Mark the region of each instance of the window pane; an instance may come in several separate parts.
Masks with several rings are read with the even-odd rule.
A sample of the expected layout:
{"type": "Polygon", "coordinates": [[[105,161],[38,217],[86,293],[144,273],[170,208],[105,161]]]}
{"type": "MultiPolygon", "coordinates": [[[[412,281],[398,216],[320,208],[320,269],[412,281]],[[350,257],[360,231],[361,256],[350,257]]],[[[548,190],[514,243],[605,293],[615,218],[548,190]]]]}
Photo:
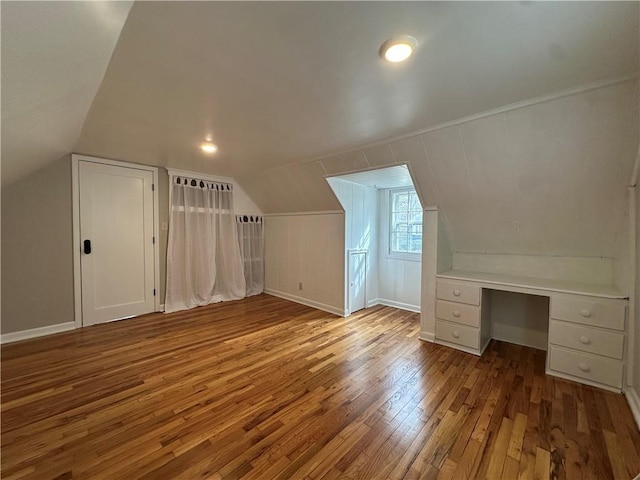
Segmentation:
{"type": "Polygon", "coordinates": [[[415,190],[405,190],[391,191],[390,201],[389,230],[389,251],[397,253],[420,254],[422,250],[423,216],[422,207],[415,190]]]}
{"type": "Polygon", "coordinates": [[[404,211],[408,211],[408,205],[409,201],[408,197],[408,193],[404,192],[405,193],[396,193],[393,195],[394,199],[393,206],[393,212],[404,211]]]}
{"type": "Polygon", "coordinates": [[[420,234],[420,236],[412,235],[410,240],[409,251],[413,253],[421,253],[422,249],[422,238],[420,234]]]}
{"type": "Polygon", "coordinates": [[[394,213],[392,216],[392,221],[394,224],[399,223],[407,223],[408,219],[408,214],[406,213],[394,213]]]}
{"type": "Polygon", "coordinates": [[[406,233],[392,233],[391,238],[391,251],[404,252],[408,251],[408,238],[406,233]]]}
{"type": "Polygon", "coordinates": [[[410,210],[413,211],[423,211],[416,193],[411,193],[410,198],[410,210]]]}
{"type": "Polygon", "coordinates": [[[408,218],[408,222],[413,224],[422,223],[422,212],[413,212],[411,213],[410,213],[408,218]]]}

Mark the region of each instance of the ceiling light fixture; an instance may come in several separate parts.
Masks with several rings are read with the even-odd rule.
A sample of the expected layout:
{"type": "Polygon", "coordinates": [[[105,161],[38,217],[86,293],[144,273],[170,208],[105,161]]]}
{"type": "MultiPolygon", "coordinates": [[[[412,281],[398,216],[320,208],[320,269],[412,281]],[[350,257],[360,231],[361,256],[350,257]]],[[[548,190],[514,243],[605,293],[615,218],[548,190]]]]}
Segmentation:
{"type": "Polygon", "coordinates": [[[207,154],[211,154],[215,153],[218,149],[216,145],[211,142],[213,138],[211,134],[207,134],[205,138],[205,142],[201,143],[200,146],[201,150],[207,154]]]}
{"type": "Polygon", "coordinates": [[[413,53],[418,44],[416,39],[407,35],[400,35],[391,38],[383,43],[379,51],[380,56],[387,61],[393,63],[398,63],[407,60],[413,53]]]}
{"type": "Polygon", "coordinates": [[[200,145],[201,150],[206,153],[211,154],[215,153],[218,149],[218,147],[214,144],[210,142],[205,142],[200,145]]]}

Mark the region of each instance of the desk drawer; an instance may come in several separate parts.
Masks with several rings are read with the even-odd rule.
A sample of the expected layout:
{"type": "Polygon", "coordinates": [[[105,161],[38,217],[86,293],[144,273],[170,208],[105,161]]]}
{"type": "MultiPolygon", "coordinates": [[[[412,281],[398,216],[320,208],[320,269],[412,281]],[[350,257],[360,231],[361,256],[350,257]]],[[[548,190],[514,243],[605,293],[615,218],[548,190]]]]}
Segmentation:
{"type": "Polygon", "coordinates": [[[549,368],[553,370],[589,380],[621,389],[623,367],[622,362],[612,359],[579,352],[572,351],[553,346],[550,346],[549,355],[549,368]]]}
{"type": "Polygon", "coordinates": [[[612,329],[623,331],[625,326],[625,314],[626,300],[607,299],[595,297],[563,294],[555,294],[551,296],[550,309],[550,317],[555,319],[612,329]]]}
{"type": "Polygon", "coordinates": [[[456,344],[477,350],[479,348],[480,340],[480,333],[478,329],[438,320],[436,320],[436,339],[456,344]]]}
{"type": "Polygon", "coordinates": [[[576,324],[568,323],[551,319],[549,327],[549,342],[555,345],[567,347],[574,349],[605,356],[621,360],[623,358],[624,344],[624,335],[613,331],[606,331],[576,324]]]}
{"type": "Polygon", "coordinates": [[[439,299],[468,304],[473,305],[480,305],[480,287],[473,284],[443,279],[438,279],[436,297],[439,299]]]}
{"type": "Polygon", "coordinates": [[[436,317],[440,319],[449,321],[474,327],[480,327],[480,308],[477,306],[469,305],[441,300],[436,300],[436,317]]]}

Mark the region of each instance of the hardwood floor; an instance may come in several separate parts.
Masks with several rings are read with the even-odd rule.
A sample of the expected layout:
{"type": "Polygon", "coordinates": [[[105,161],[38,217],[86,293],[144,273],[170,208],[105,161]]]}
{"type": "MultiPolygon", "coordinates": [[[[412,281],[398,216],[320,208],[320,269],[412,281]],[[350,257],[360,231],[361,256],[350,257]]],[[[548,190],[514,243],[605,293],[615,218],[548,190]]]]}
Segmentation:
{"type": "Polygon", "coordinates": [[[332,479],[503,478],[630,479],[640,472],[640,435],[623,396],[544,375],[544,352],[494,341],[482,358],[418,340],[419,315],[386,307],[374,307],[345,319],[266,295],[248,299],[201,308],[180,314],[156,314],[3,346],[1,408],[2,478],[197,479],[332,479]]]}

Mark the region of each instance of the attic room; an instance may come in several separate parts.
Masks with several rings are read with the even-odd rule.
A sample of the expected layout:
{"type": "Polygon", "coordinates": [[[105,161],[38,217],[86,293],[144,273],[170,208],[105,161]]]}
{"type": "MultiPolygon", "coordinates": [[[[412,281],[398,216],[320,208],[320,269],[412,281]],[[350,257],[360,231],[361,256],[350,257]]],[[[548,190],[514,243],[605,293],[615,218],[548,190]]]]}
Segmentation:
{"type": "Polygon", "coordinates": [[[7,479],[113,478],[178,479],[634,479],[640,475],[640,68],[640,4],[636,2],[24,2],[0,1],[1,119],[0,476],[7,479]]]}

